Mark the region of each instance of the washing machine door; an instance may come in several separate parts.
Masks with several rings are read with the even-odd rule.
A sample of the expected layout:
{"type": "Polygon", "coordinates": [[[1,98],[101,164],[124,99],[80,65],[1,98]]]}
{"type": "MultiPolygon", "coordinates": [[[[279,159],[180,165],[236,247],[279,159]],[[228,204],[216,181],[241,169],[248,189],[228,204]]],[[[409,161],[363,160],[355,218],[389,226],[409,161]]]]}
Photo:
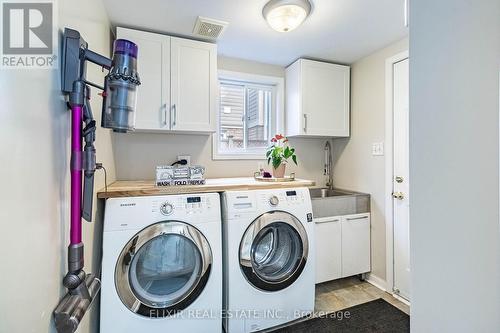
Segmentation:
{"type": "Polygon", "coordinates": [[[170,316],[188,307],[202,292],[208,280],[212,263],[212,254],[209,243],[202,233],[196,228],[188,224],[178,221],[165,221],[150,226],[137,233],[126,245],[119,256],[115,271],[115,281],[118,294],[124,305],[130,310],[140,315],[150,318],[158,318],[170,316]]]}
{"type": "Polygon", "coordinates": [[[302,224],[295,216],[283,211],[273,211],[262,215],[252,222],[245,232],[241,240],[239,257],[241,271],[251,285],[265,291],[276,291],[284,289],[293,284],[302,272],[307,261],[308,255],[308,240],[306,231],[302,224]]]}

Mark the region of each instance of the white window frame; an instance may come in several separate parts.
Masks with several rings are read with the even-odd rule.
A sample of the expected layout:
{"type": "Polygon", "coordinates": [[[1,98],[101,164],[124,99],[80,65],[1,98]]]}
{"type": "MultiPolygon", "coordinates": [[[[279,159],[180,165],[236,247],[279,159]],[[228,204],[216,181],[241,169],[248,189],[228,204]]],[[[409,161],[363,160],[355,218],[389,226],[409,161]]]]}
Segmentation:
{"type": "Polygon", "coordinates": [[[219,89],[221,80],[245,83],[245,84],[252,83],[259,85],[269,85],[274,87],[276,107],[275,108],[275,114],[271,114],[271,124],[270,129],[271,133],[283,133],[284,127],[284,77],[268,76],[241,72],[222,70],[218,70],[218,83],[217,102],[218,106],[216,109],[216,131],[212,136],[212,160],[266,160],[265,153],[265,148],[260,152],[251,151],[247,152],[220,152],[219,148],[220,112],[220,94],[219,89]]]}

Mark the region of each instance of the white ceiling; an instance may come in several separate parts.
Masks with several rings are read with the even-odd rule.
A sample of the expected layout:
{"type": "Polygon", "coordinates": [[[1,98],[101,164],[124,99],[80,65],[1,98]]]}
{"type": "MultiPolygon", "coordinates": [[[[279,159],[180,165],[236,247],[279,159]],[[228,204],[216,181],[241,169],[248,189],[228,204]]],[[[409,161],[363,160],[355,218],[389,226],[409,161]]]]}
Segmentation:
{"type": "Polygon", "coordinates": [[[261,12],[266,0],[104,0],[108,14],[113,25],[131,27],[192,37],[192,32],[197,16],[204,16],[229,22],[229,26],[218,42],[219,55],[247,59],[272,64],[287,65],[300,57],[309,57],[344,63],[352,63],[382,47],[402,38],[408,34],[408,29],[404,27],[404,0],[311,0],[313,4],[313,11],[303,25],[290,33],[280,33],[271,29],[263,18],[261,12]]]}

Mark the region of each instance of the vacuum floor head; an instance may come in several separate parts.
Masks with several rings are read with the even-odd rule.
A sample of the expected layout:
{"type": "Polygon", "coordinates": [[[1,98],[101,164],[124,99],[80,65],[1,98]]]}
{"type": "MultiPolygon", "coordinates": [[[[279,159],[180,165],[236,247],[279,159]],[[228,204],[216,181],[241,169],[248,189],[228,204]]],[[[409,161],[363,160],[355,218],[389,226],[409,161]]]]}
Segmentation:
{"type": "Polygon", "coordinates": [[[84,315],[91,304],[100,291],[101,283],[92,273],[86,276],[84,283],[86,285],[81,287],[88,289],[88,298],[81,294],[73,294],[69,291],[59,303],[54,312],[54,319],[56,327],[58,333],[74,333],[77,329],[84,315]]]}

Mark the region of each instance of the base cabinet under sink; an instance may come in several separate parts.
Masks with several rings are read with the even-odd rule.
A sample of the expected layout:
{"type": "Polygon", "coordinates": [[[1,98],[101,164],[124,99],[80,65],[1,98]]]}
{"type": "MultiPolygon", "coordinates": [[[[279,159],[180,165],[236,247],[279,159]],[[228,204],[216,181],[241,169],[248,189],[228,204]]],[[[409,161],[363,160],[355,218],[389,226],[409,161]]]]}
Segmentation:
{"type": "Polygon", "coordinates": [[[365,273],[371,271],[370,258],[370,214],[367,213],[342,216],[328,217],[318,218],[314,220],[315,224],[316,250],[316,283],[320,283],[344,277],[365,273]]]}
{"type": "Polygon", "coordinates": [[[342,217],[330,217],[315,219],[316,264],[316,283],[319,283],[339,278],[342,276],[341,237],[341,221],[342,217]]]}

